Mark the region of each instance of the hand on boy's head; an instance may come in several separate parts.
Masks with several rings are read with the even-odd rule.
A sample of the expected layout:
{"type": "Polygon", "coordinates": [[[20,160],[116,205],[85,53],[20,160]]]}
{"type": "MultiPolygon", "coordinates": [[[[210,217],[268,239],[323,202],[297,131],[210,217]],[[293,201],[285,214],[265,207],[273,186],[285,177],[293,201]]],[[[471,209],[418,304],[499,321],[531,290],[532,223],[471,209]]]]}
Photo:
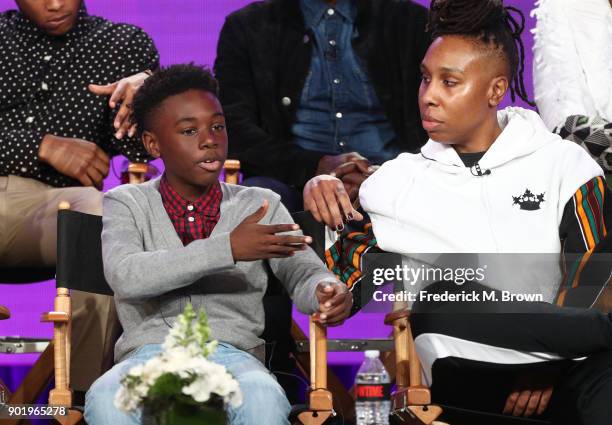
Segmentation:
{"type": "Polygon", "coordinates": [[[133,98],[136,92],[150,75],[146,72],[142,72],[125,78],[110,84],[104,85],[89,84],[89,90],[94,94],[106,96],[110,96],[109,101],[109,106],[114,109],[118,103],[122,103],[117,113],[113,124],[116,130],[115,137],[121,140],[126,134],[131,137],[136,133],[136,127],[131,120],[133,98]]]}
{"type": "Polygon", "coordinates": [[[339,230],[343,230],[343,221],[362,220],[363,216],[353,208],[349,195],[342,181],[336,177],[325,175],[321,175],[315,177],[308,181],[304,188],[303,195],[305,210],[310,211],[315,219],[319,222],[324,222],[327,226],[339,230]]]}
{"type": "Polygon", "coordinates": [[[268,200],[264,200],[263,205],[256,211],[252,214],[246,217],[230,234],[230,241],[233,257],[235,261],[252,261],[273,258],[284,258],[292,256],[297,251],[305,250],[312,241],[311,236],[279,235],[276,233],[280,233],[299,230],[298,224],[262,224],[258,223],[264,218],[268,210],[269,206],[268,200]]]}
{"type": "Polygon", "coordinates": [[[352,294],[348,289],[345,284],[338,282],[333,283],[327,282],[322,282],[317,285],[315,293],[319,303],[318,319],[320,323],[330,326],[337,326],[343,323],[349,316],[353,301],[352,294]]]}

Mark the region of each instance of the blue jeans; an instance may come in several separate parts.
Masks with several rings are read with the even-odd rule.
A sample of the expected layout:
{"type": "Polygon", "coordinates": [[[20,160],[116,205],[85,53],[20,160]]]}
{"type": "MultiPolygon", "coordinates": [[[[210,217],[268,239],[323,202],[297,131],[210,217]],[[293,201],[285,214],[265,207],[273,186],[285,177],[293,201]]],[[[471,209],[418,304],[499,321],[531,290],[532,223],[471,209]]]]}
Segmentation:
{"type": "MultiPolygon", "coordinates": [[[[235,409],[228,406],[228,417],[230,425],[262,425],[289,424],[288,418],[291,408],[283,390],[274,377],[264,366],[261,362],[251,355],[228,344],[220,343],[217,349],[208,359],[225,366],[238,382],[242,391],[243,401],[242,405],[235,409]]],[[[145,362],[156,355],[161,351],[161,346],[157,344],[150,344],[141,347],[124,360],[116,365],[95,381],[87,393],[85,403],[85,419],[88,424],[95,425],[136,425],[142,423],[142,412],[125,413],[114,406],[115,395],[120,385],[120,380],[134,366],[145,362]]]]}

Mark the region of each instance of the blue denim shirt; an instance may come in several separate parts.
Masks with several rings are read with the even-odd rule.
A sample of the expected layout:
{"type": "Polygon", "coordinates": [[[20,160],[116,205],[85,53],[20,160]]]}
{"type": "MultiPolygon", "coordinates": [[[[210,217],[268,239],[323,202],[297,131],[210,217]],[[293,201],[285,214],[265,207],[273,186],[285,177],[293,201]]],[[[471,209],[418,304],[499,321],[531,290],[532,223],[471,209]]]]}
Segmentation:
{"type": "Polygon", "coordinates": [[[393,158],[399,154],[399,149],[387,146],[395,134],[383,111],[372,84],[352,47],[352,39],[358,35],[354,24],[356,9],[353,0],[339,0],[333,6],[322,0],[300,0],[301,9],[304,16],[306,27],[310,29],[314,35],[312,55],[310,69],[304,86],[292,131],[296,143],[302,148],[327,154],[338,154],[346,152],[357,151],[374,163],[380,163],[393,158]]]}

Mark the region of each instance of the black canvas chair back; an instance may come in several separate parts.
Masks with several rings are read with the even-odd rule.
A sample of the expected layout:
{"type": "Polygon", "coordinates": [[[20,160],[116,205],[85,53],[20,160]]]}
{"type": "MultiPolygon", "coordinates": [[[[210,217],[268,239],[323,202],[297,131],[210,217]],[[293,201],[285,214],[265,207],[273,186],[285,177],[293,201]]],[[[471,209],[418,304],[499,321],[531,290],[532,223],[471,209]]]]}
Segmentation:
{"type": "Polygon", "coordinates": [[[59,210],[58,215],[58,248],[56,280],[56,286],[59,287],[112,296],[113,292],[104,278],[101,245],[102,217],[69,210],[59,210]]]}
{"type": "Polygon", "coordinates": [[[325,257],[325,227],[322,223],[317,222],[309,211],[301,211],[290,214],[293,219],[300,227],[304,234],[312,237],[313,241],[311,247],[323,261],[325,257]]]}

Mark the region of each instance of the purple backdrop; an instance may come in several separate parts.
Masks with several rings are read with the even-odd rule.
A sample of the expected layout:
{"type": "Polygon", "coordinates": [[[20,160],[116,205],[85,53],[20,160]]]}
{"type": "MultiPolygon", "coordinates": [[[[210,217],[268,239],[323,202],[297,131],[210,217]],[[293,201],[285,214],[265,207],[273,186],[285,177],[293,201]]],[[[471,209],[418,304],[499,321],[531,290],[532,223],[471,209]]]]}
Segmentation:
{"type": "MultiPolygon", "coordinates": [[[[226,15],[251,2],[247,0],[183,0],[179,2],[172,0],[131,0],[127,1],[105,0],[91,0],[87,2],[89,13],[101,16],[116,22],[126,22],[142,27],[153,39],[160,53],[161,61],[164,65],[191,61],[212,66],[215,57],[217,38],[226,15]]],[[[0,285],[0,303],[10,308],[13,317],[9,320],[0,321],[0,335],[16,335],[34,337],[50,337],[52,332],[51,325],[39,323],[40,313],[52,309],[55,289],[53,281],[26,285],[0,285]]],[[[341,328],[330,328],[329,335],[333,338],[360,338],[389,336],[390,329],[383,324],[383,314],[357,314],[341,328]]],[[[535,3],[529,0],[506,0],[506,4],[520,8],[526,16],[526,30],[523,36],[527,58],[525,65],[525,76],[528,92],[532,94],[531,70],[533,37],[530,31],[534,26],[534,19],[528,16],[535,3]]],[[[35,355],[22,355],[18,356],[0,355],[0,373],[13,385],[17,375],[22,375],[24,367],[33,363],[35,355]]],[[[354,365],[359,363],[363,357],[361,353],[331,354],[329,363],[354,365]]],[[[299,313],[293,312],[301,327],[307,332],[307,318],[299,313]]],[[[0,12],[14,7],[14,0],[0,0],[0,12]]],[[[106,189],[117,185],[117,178],[111,173],[104,184],[106,189]]],[[[116,171],[121,167],[122,159],[117,157],[114,162],[116,171]]],[[[416,0],[427,7],[429,0],[416,0]]],[[[511,102],[507,98],[504,107],[511,102]]]]}

